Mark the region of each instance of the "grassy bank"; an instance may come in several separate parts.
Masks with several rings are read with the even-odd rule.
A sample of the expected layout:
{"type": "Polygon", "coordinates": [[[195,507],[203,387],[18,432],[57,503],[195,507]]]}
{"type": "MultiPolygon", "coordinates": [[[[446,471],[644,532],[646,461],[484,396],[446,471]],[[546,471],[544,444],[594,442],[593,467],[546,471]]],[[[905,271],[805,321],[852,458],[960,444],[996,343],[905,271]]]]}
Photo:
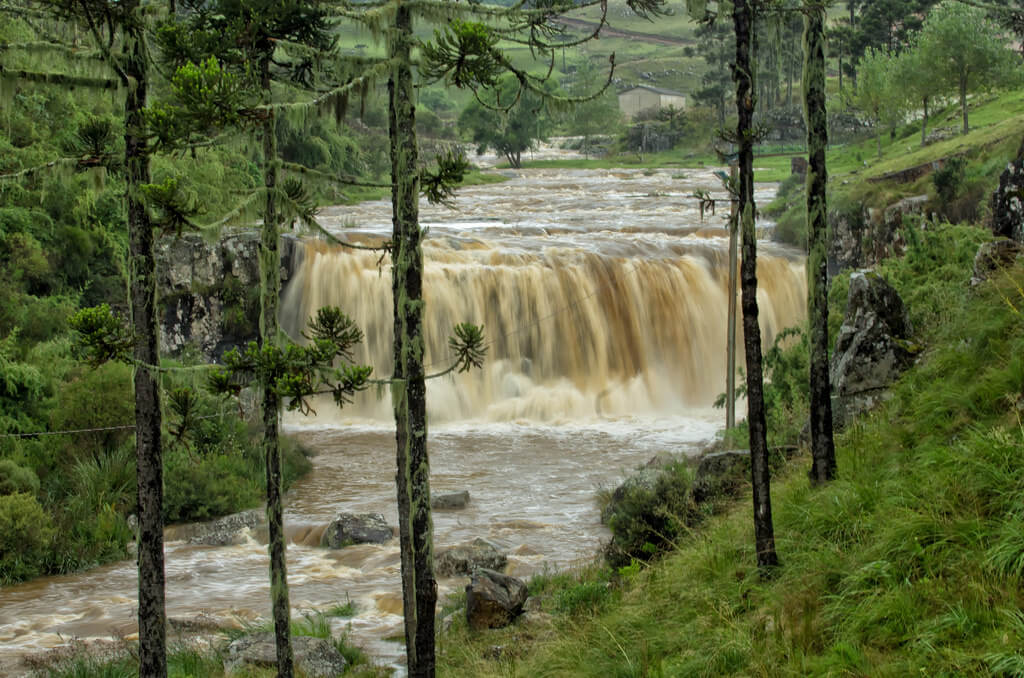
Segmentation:
{"type": "Polygon", "coordinates": [[[806,475],[810,459],[798,456],[774,479],[773,500],[777,543],[782,565],[773,578],[764,580],[756,571],[748,496],[678,541],[676,550],[649,566],[634,565],[614,572],[598,564],[583,573],[541,577],[530,586],[551,618],[491,632],[471,633],[460,620],[442,640],[440,676],[794,676],[817,675],[926,676],[1017,675],[1024,673],[1024,587],[1024,424],[1024,269],[1020,265],[974,290],[968,284],[974,250],[988,236],[978,228],[946,226],[912,234],[907,256],[879,266],[907,302],[924,354],[893,388],[891,399],[837,436],[839,479],[822,489],[810,489],[806,475]]]}

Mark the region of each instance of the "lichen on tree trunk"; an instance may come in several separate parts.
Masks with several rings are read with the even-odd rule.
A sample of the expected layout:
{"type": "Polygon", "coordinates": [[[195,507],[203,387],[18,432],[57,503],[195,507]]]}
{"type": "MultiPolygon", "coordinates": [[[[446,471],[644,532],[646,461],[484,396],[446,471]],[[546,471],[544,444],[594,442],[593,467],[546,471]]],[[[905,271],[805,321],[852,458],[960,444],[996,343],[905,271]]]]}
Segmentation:
{"type": "Polygon", "coordinates": [[[746,365],[748,420],[752,475],[755,540],[758,567],[765,569],[779,564],[775,549],[770,498],[770,482],[763,389],[761,340],[758,319],[756,261],[755,205],[753,194],[753,126],[754,100],[752,50],[753,44],[753,0],[734,0],[733,19],[736,38],[736,59],[732,73],[736,84],[739,185],[738,207],[741,223],[742,250],[741,273],[743,328],[746,365]]]}
{"type": "Polygon", "coordinates": [[[167,675],[166,646],[165,582],[162,515],[163,493],[160,389],[157,371],[152,367],[159,364],[154,234],[147,210],[142,201],[140,187],[150,182],[149,153],[145,138],[144,112],[147,95],[147,59],[143,27],[137,0],[129,0],[125,9],[124,50],[120,73],[126,87],[125,112],[125,160],[127,179],[126,195],[130,254],[130,296],[131,316],[135,337],[133,356],[136,363],[134,375],[137,464],[137,494],[139,525],[138,548],[138,574],[139,675],[145,678],[163,678],[167,675]]]}
{"type": "MultiPolygon", "coordinates": [[[[290,640],[290,605],[287,579],[285,539],[283,525],[282,476],[279,437],[279,417],[280,401],[273,384],[265,380],[259,385],[262,391],[263,445],[266,467],[266,508],[269,542],[271,597],[279,678],[290,678],[294,675],[292,646],[290,640]]],[[[263,347],[277,345],[279,331],[278,312],[280,283],[279,220],[276,191],[279,164],[275,132],[276,117],[273,108],[268,107],[262,124],[265,200],[260,249],[260,305],[260,342],[263,347]]],[[[266,103],[270,104],[270,63],[273,48],[271,46],[261,59],[261,85],[266,103]]]]}
{"type": "Polygon", "coordinates": [[[810,396],[810,429],[812,458],[811,481],[816,484],[828,482],[835,477],[836,464],[833,434],[828,352],[827,213],[827,169],[826,165],[827,127],[825,80],[824,7],[815,0],[809,0],[804,6],[804,62],[803,85],[808,154],[808,169],[806,183],[808,245],[807,271],[810,360],[809,374],[810,396]]]}
{"type": "Polygon", "coordinates": [[[435,673],[434,633],[437,587],[434,575],[425,394],[422,277],[423,271],[422,232],[418,220],[419,183],[417,142],[415,130],[415,92],[411,67],[412,19],[410,7],[400,0],[396,0],[394,26],[389,35],[389,57],[392,63],[389,81],[390,149],[392,168],[393,248],[391,253],[394,320],[394,370],[392,392],[396,429],[397,496],[407,663],[410,678],[432,677],[435,673]]]}

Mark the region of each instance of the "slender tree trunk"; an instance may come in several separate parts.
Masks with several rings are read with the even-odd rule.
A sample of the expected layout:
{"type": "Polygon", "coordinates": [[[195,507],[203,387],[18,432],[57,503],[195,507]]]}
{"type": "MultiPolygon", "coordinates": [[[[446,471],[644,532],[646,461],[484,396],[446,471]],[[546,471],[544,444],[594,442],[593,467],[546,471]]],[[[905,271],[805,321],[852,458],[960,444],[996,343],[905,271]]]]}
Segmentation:
{"type": "Polygon", "coordinates": [[[968,79],[966,74],[962,74],[959,80],[959,89],[960,101],[962,112],[962,119],[963,123],[962,134],[967,135],[969,130],[968,117],[967,92],[968,79]]]}
{"type": "Polygon", "coordinates": [[[921,145],[923,148],[926,144],[927,132],[927,124],[929,115],[928,112],[928,105],[929,97],[925,95],[922,99],[923,107],[922,127],[921,136],[921,145]]]}
{"type": "Polygon", "coordinates": [[[407,4],[398,0],[394,28],[389,37],[389,56],[393,65],[389,83],[390,141],[391,146],[393,227],[392,275],[394,314],[394,380],[392,394],[396,425],[397,496],[407,663],[410,678],[432,678],[435,674],[435,615],[437,588],[433,570],[433,530],[431,517],[425,392],[422,276],[423,272],[422,231],[418,222],[419,177],[417,163],[418,150],[415,129],[415,91],[411,69],[412,23],[411,11],[407,4]]]}
{"type": "Polygon", "coordinates": [[[803,86],[808,149],[807,200],[808,257],[806,267],[808,279],[808,312],[810,336],[810,427],[812,459],[811,480],[815,485],[835,479],[836,465],[833,433],[828,351],[828,289],[826,252],[827,240],[827,179],[826,152],[828,140],[825,83],[824,7],[811,0],[804,7],[804,55],[803,86]]]}
{"type": "MultiPolygon", "coordinates": [[[[290,607],[287,577],[285,536],[283,526],[282,478],[279,436],[279,398],[272,383],[265,380],[260,386],[262,390],[262,412],[264,428],[263,445],[266,468],[266,508],[269,542],[271,597],[277,657],[278,678],[290,678],[294,675],[292,646],[290,640],[290,607]]],[[[278,225],[280,218],[277,207],[276,192],[278,177],[278,161],[275,127],[276,117],[273,109],[268,109],[262,125],[264,178],[266,192],[260,248],[260,305],[260,341],[262,346],[277,345],[279,330],[278,313],[280,282],[280,262],[278,225]]],[[[266,53],[260,61],[261,81],[265,103],[270,103],[270,55],[266,53]]]]}
{"type": "Polygon", "coordinates": [[[159,365],[158,334],[158,310],[156,304],[156,273],[153,229],[145,206],[141,201],[140,186],[150,183],[149,155],[145,139],[146,130],[143,115],[147,97],[147,53],[138,0],[128,0],[124,33],[125,44],[123,70],[127,91],[125,103],[125,158],[127,177],[127,203],[130,255],[130,289],[132,322],[136,337],[133,355],[137,364],[134,371],[139,529],[138,556],[139,578],[138,607],[139,637],[139,671],[142,678],[164,678],[167,674],[166,641],[165,582],[162,515],[163,493],[160,389],[157,372],[149,366],[159,365]]]}
{"type": "Polygon", "coordinates": [[[741,276],[743,324],[747,377],[748,420],[752,475],[755,539],[758,567],[765,569],[779,565],[775,549],[770,497],[770,475],[766,434],[766,420],[763,394],[762,357],[757,301],[755,205],[753,191],[753,115],[754,111],[752,50],[753,38],[753,0],[734,0],[733,18],[736,37],[736,58],[733,75],[737,88],[736,98],[738,114],[737,136],[739,148],[739,206],[742,234],[741,276]]]}

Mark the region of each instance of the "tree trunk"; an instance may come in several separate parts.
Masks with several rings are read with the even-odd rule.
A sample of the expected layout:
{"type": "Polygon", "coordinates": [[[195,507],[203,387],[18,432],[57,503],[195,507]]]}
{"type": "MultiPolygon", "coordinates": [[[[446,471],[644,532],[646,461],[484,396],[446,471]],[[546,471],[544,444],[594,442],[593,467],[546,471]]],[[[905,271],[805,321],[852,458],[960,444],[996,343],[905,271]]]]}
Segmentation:
{"type": "Polygon", "coordinates": [[[807,262],[809,331],[810,335],[810,425],[812,460],[811,479],[815,485],[830,481],[835,478],[836,464],[832,422],[831,393],[829,374],[828,343],[827,219],[827,179],[826,152],[828,140],[825,82],[824,8],[810,0],[804,6],[804,63],[803,84],[808,153],[807,200],[808,256],[807,262]]]}
{"type": "Polygon", "coordinates": [[[921,136],[921,145],[923,148],[926,144],[928,115],[928,105],[929,97],[925,95],[922,99],[923,107],[922,127],[921,136]]]}
{"type": "Polygon", "coordinates": [[[158,336],[158,311],[156,303],[156,273],[153,230],[146,207],[141,201],[140,186],[150,183],[149,155],[145,138],[145,121],[143,116],[147,95],[147,61],[143,27],[138,16],[140,10],[138,0],[130,0],[125,10],[123,74],[127,91],[125,102],[125,156],[127,187],[126,193],[130,254],[130,305],[135,337],[133,356],[136,362],[134,376],[137,464],[137,495],[139,522],[138,551],[139,585],[138,600],[139,648],[139,675],[144,678],[163,678],[167,675],[166,642],[165,582],[162,515],[163,493],[161,421],[161,399],[158,374],[152,367],[159,364],[158,336]]]}
{"type": "Polygon", "coordinates": [[[963,123],[962,134],[967,135],[969,130],[968,117],[967,92],[968,79],[966,74],[962,74],[959,80],[959,87],[960,103],[962,111],[962,121],[963,123]]]}
{"type": "Polygon", "coordinates": [[[762,356],[757,301],[755,205],[753,194],[753,66],[752,62],[753,22],[752,0],[735,0],[733,18],[736,37],[736,58],[733,74],[737,89],[736,97],[738,116],[737,128],[739,175],[739,209],[742,232],[742,254],[741,273],[743,328],[746,364],[749,440],[751,457],[755,539],[758,566],[764,570],[778,565],[774,542],[770,497],[770,476],[766,435],[766,420],[763,395],[762,356]]]}
{"type": "MultiPolygon", "coordinates": [[[[266,468],[266,508],[269,542],[271,597],[277,658],[278,678],[290,678],[294,675],[292,646],[290,640],[290,605],[287,579],[285,538],[283,525],[282,478],[279,436],[279,399],[272,382],[265,380],[260,385],[262,390],[263,446],[266,468]]],[[[260,248],[260,305],[260,341],[262,346],[277,345],[279,331],[278,312],[280,282],[279,217],[275,192],[278,179],[278,161],[275,127],[276,117],[273,109],[268,109],[262,125],[264,178],[266,192],[260,248]]],[[[261,59],[261,83],[265,103],[270,104],[270,54],[265,54],[261,59]]]]}
{"type": "Polygon", "coordinates": [[[437,587],[434,575],[424,372],[424,354],[422,276],[423,272],[422,231],[418,222],[419,177],[417,163],[418,150],[415,129],[415,96],[410,53],[413,41],[411,9],[403,2],[398,2],[394,28],[389,37],[389,56],[393,65],[389,85],[390,139],[393,221],[392,279],[394,314],[394,377],[392,395],[396,426],[397,496],[407,663],[409,678],[433,678],[435,671],[435,615],[437,587]]]}

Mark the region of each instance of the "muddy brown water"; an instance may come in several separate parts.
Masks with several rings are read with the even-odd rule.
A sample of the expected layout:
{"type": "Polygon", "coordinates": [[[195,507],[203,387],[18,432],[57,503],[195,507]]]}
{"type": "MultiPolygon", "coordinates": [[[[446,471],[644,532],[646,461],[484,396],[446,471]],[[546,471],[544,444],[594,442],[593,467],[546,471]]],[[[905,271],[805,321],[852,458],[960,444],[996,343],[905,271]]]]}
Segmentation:
{"type": "MultiPolygon", "coordinates": [[[[422,219],[426,227],[427,362],[440,370],[447,362],[446,338],[453,322],[482,322],[490,345],[484,370],[432,382],[428,391],[433,492],[468,490],[472,498],[467,509],[434,513],[437,549],[481,537],[510,553],[510,573],[523,576],[589,561],[607,537],[594,502],[596,489],[614,486],[630,469],[663,451],[694,453],[719,429],[724,414],[709,406],[725,382],[725,198],[710,170],[530,170],[513,172],[506,183],[462,189],[455,211],[424,205],[422,219]],[[718,215],[701,222],[691,193],[705,187],[720,199],[718,215]]],[[[317,403],[318,417],[285,416],[285,428],[316,452],[313,471],[286,495],[289,582],[295,614],[353,600],[357,616],[334,622],[380,662],[401,669],[402,646],[386,640],[401,633],[399,556],[395,542],[329,551],[316,546],[325,525],[340,511],[381,513],[395,526],[394,441],[388,393],[366,393],[342,412],[328,402],[317,403]]],[[[44,578],[0,590],[0,675],[19,675],[18,658],[77,638],[94,639],[134,634],[135,563],[125,560],[73,575],[44,578]]],[[[320,304],[338,304],[355,318],[368,337],[356,356],[386,375],[390,344],[390,272],[377,255],[310,242],[283,294],[282,323],[293,332],[320,304]]],[[[188,619],[203,614],[244,623],[269,616],[268,559],[258,530],[235,547],[189,545],[169,531],[166,547],[168,616],[188,619]]],[[[803,320],[806,291],[802,256],[764,241],[759,259],[763,339],[803,320]]],[[[323,225],[355,243],[380,242],[390,230],[390,203],[382,201],[324,211],[323,225]]],[[[463,579],[441,580],[440,595],[461,590],[463,579]]],[[[760,186],[757,199],[766,203],[774,187],[760,186]]]]}

